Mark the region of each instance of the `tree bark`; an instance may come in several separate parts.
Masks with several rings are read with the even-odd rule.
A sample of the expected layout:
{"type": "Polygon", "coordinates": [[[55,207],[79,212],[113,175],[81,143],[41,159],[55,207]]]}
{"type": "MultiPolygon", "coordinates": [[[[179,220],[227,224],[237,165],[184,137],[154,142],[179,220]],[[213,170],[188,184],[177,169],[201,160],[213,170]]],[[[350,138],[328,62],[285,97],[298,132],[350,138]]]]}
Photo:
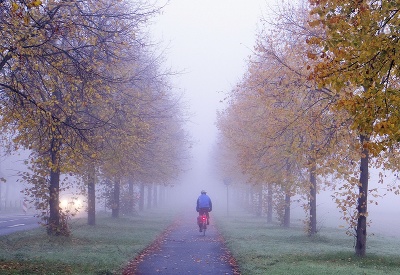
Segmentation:
{"type": "Polygon", "coordinates": [[[367,223],[366,219],[367,217],[367,202],[369,167],[368,168],[369,158],[369,154],[368,147],[364,146],[364,142],[368,142],[369,138],[364,135],[360,135],[360,142],[363,147],[362,151],[362,155],[360,165],[360,174],[359,197],[357,203],[357,207],[358,215],[356,231],[356,237],[355,254],[358,256],[363,257],[366,255],[366,251],[367,229],[366,231],[367,223]]]}
{"type": "Polygon", "coordinates": [[[157,208],[158,204],[157,205],[158,201],[158,187],[159,186],[155,185],[153,187],[153,207],[156,208],[157,208]]]}
{"type": "Polygon", "coordinates": [[[134,213],[134,185],[132,180],[130,179],[129,178],[128,186],[129,194],[129,198],[128,213],[133,215],[134,213]]]}
{"type": "Polygon", "coordinates": [[[262,216],[263,202],[263,185],[260,185],[259,188],[258,196],[257,201],[258,201],[257,205],[256,214],[259,218],[260,217],[262,216]]]}
{"type": "Polygon", "coordinates": [[[315,159],[313,158],[311,159],[310,178],[310,207],[309,211],[310,215],[310,220],[309,235],[315,235],[317,232],[317,218],[316,220],[317,213],[316,194],[317,196],[316,187],[316,174],[315,176],[316,166],[315,159]]]}
{"type": "Polygon", "coordinates": [[[290,212],[291,196],[286,191],[285,198],[284,216],[283,226],[286,228],[290,227],[290,212]]]}
{"type": "Polygon", "coordinates": [[[115,179],[114,188],[113,198],[112,215],[113,218],[118,218],[119,216],[119,209],[120,199],[119,201],[120,195],[120,181],[119,179],[115,179]]]}
{"type": "Polygon", "coordinates": [[[267,202],[267,223],[272,223],[273,211],[273,206],[272,195],[273,191],[272,188],[272,184],[268,184],[267,189],[268,187],[267,202]]]}
{"type": "Polygon", "coordinates": [[[8,61],[12,58],[12,54],[10,50],[3,58],[3,60],[1,60],[0,65],[0,72],[1,72],[8,61]]]}
{"type": "Polygon", "coordinates": [[[152,184],[148,184],[147,202],[147,209],[151,209],[152,205],[152,184]]]}
{"type": "Polygon", "coordinates": [[[89,167],[88,176],[88,225],[95,225],[96,223],[96,207],[95,202],[96,198],[95,187],[95,167],[92,163],[89,167]]]}
{"type": "Polygon", "coordinates": [[[60,171],[58,165],[58,159],[57,148],[59,148],[57,143],[58,143],[56,139],[53,139],[51,143],[51,148],[50,152],[52,167],[50,170],[50,174],[49,197],[49,216],[47,230],[48,235],[60,235],[61,231],[60,230],[60,210],[59,189],[60,171]]]}
{"type": "Polygon", "coordinates": [[[145,191],[145,187],[144,183],[141,183],[140,186],[140,190],[139,205],[139,211],[143,211],[144,207],[144,199],[145,191]]]}

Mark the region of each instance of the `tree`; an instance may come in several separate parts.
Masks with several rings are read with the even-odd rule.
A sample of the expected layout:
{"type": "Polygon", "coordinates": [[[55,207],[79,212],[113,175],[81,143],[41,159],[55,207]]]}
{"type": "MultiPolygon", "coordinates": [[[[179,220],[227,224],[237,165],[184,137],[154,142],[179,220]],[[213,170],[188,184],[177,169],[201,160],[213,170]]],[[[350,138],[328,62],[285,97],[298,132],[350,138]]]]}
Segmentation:
{"type": "Polygon", "coordinates": [[[318,46],[313,54],[318,63],[309,76],[319,82],[320,87],[328,87],[337,97],[336,108],[347,112],[352,119],[352,129],[358,133],[359,137],[360,171],[357,210],[356,240],[355,253],[359,256],[365,256],[366,250],[368,177],[368,169],[372,157],[380,157],[381,153],[395,147],[399,141],[400,98],[398,81],[399,75],[399,39],[398,34],[400,30],[399,6],[397,2],[389,1],[355,1],[347,2],[332,0],[315,1],[309,0],[313,8],[311,12],[314,18],[310,25],[324,28],[325,36],[321,39],[313,39],[308,43],[318,46]]]}
{"type": "Polygon", "coordinates": [[[107,124],[114,115],[112,100],[115,84],[123,81],[127,74],[119,65],[121,61],[132,60],[128,54],[135,43],[140,44],[138,27],[156,11],[141,3],[130,4],[120,1],[45,1],[1,1],[0,6],[1,11],[0,28],[2,35],[0,69],[1,75],[0,84],[2,96],[2,126],[13,134],[14,145],[32,150],[35,158],[31,160],[33,171],[43,171],[39,174],[24,178],[34,184],[32,191],[42,188],[42,184],[48,188],[47,202],[40,205],[44,207],[50,206],[48,229],[49,234],[59,234],[60,214],[59,203],[60,175],[64,173],[75,172],[86,155],[90,155],[92,151],[88,150],[92,142],[98,138],[92,132],[107,124]],[[42,180],[34,180],[39,176],[42,180]]]}
{"type": "MultiPolygon", "coordinates": [[[[315,40],[323,35],[322,29],[309,27],[309,7],[305,4],[301,6],[286,6],[277,12],[278,16],[268,22],[268,26],[260,32],[256,46],[255,55],[250,61],[248,70],[243,80],[232,93],[228,109],[217,123],[225,136],[234,143],[234,147],[237,151],[242,169],[258,182],[274,183],[282,188],[277,189],[288,197],[294,194],[300,194],[309,201],[304,207],[308,212],[307,232],[311,235],[317,233],[316,205],[316,196],[318,191],[317,176],[323,184],[326,176],[334,174],[333,168],[340,167],[340,174],[346,174],[351,179],[353,165],[341,166],[337,159],[351,159],[354,147],[348,145],[355,142],[354,132],[348,131],[349,119],[347,113],[333,108],[336,101],[335,94],[326,88],[318,86],[312,78],[308,78],[310,69],[314,64],[313,55],[309,54],[312,47],[305,42],[315,40]]],[[[282,203],[282,207],[287,206],[290,200],[286,198],[282,203]]],[[[282,211],[282,220],[287,222],[282,211]]],[[[289,212],[287,207],[287,217],[289,212]]]]}
{"type": "MultiPolygon", "coordinates": [[[[118,96],[118,107],[111,122],[114,127],[110,128],[106,135],[107,144],[100,153],[102,161],[100,168],[105,178],[119,178],[118,182],[122,184],[128,182],[146,184],[149,190],[157,190],[156,184],[168,185],[171,180],[175,179],[183,168],[182,162],[186,156],[187,138],[183,129],[184,117],[181,112],[180,98],[175,98],[171,92],[165,73],[160,73],[159,63],[145,52],[141,54],[136,53],[137,64],[131,68],[132,75],[129,81],[120,86],[118,96]]],[[[149,203],[154,194],[149,193],[149,203]]],[[[116,200],[118,196],[115,196],[115,206],[119,205],[116,200]]],[[[139,206],[142,207],[142,200],[139,206]]],[[[121,186],[120,190],[125,190],[121,186]]]]}

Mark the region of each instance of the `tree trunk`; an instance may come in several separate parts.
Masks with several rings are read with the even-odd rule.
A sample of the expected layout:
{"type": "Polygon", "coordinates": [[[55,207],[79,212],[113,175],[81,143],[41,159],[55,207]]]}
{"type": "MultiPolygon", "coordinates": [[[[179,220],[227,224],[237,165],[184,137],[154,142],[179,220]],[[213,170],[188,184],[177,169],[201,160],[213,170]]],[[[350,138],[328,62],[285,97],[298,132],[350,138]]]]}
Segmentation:
{"type": "Polygon", "coordinates": [[[50,153],[52,166],[50,170],[50,174],[49,197],[49,216],[47,230],[48,235],[61,235],[60,220],[60,211],[59,188],[60,174],[57,156],[57,148],[59,148],[57,142],[54,138],[51,143],[51,148],[50,153]]]}
{"type": "Polygon", "coordinates": [[[258,201],[257,205],[256,214],[259,218],[260,217],[262,216],[263,202],[263,185],[260,185],[259,188],[258,196],[257,201],[258,201]]]}
{"type": "Polygon", "coordinates": [[[152,184],[148,184],[147,202],[147,209],[151,209],[152,203],[152,184]]]}
{"type": "Polygon", "coordinates": [[[145,190],[145,186],[142,182],[140,185],[140,190],[139,205],[139,211],[143,211],[144,207],[144,198],[145,190]]]}
{"type": "Polygon", "coordinates": [[[357,256],[365,257],[366,252],[366,244],[367,234],[366,230],[367,224],[366,218],[367,214],[367,203],[368,183],[369,169],[368,165],[369,161],[369,153],[368,148],[364,146],[364,142],[368,142],[369,138],[363,135],[360,135],[360,140],[362,147],[363,145],[360,167],[360,175],[359,196],[357,204],[358,217],[356,231],[356,239],[355,252],[357,256]]]}
{"type": "Polygon", "coordinates": [[[273,206],[272,195],[273,191],[272,188],[272,184],[268,184],[267,189],[268,187],[267,202],[267,223],[272,223],[273,211],[273,206]]]}
{"type": "Polygon", "coordinates": [[[132,180],[130,178],[128,183],[129,193],[129,198],[128,213],[133,215],[134,213],[134,185],[132,180]]]}
{"type": "Polygon", "coordinates": [[[284,215],[283,227],[287,228],[290,227],[290,212],[291,196],[286,192],[285,196],[285,200],[284,215]]]}
{"type": "Polygon", "coordinates": [[[254,195],[254,186],[251,186],[250,189],[250,195],[249,208],[252,214],[253,213],[254,215],[256,208],[255,210],[254,195]]]}
{"type": "Polygon", "coordinates": [[[310,178],[310,210],[309,208],[310,214],[310,219],[309,236],[313,235],[317,233],[317,221],[316,217],[317,213],[316,194],[317,196],[316,187],[316,174],[315,176],[316,166],[315,159],[313,158],[311,159],[310,178]]]}
{"type": "Polygon", "coordinates": [[[158,201],[158,187],[159,186],[155,185],[153,187],[153,207],[156,208],[157,208],[158,204],[157,205],[158,201]]]}
{"type": "Polygon", "coordinates": [[[89,167],[88,176],[88,225],[95,225],[96,223],[96,211],[95,202],[96,198],[95,187],[95,167],[92,163],[89,167]]]}
{"type": "Polygon", "coordinates": [[[119,179],[115,179],[114,188],[113,198],[112,213],[112,217],[114,218],[118,218],[119,216],[119,208],[120,200],[119,202],[120,194],[120,181],[119,179]]]}

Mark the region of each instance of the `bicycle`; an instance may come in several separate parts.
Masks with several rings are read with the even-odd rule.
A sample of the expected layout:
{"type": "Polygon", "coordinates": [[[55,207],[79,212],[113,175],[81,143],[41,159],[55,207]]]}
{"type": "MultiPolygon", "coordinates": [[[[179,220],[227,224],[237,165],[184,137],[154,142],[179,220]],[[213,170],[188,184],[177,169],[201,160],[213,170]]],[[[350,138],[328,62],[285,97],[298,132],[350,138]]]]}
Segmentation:
{"type": "Polygon", "coordinates": [[[206,213],[201,214],[203,215],[199,215],[198,219],[198,223],[200,230],[203,234],[204,237],[206,232],[207,226],[207,217],[206,213]]]}

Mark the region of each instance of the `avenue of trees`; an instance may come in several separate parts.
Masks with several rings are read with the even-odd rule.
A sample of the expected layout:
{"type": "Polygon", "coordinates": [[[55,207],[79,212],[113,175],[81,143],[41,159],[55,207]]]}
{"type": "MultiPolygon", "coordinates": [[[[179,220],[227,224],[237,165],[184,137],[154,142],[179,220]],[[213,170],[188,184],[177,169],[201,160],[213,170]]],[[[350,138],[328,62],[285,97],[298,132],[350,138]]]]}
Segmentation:
{"type": "MultiPolygon", "coordinates": [[[[333,190],[337,206],[349,226],[348,232],[355,237],[355,255],[366,256],[368,205],[378,193],[376,188],[369,188],[369,167],[381,169],[381,182],[386,171],[397,171],[399,166],[400,116],[399,61],[400,4],[395,1],[363,1],[311,0],[281,6],[275,12],[274,18],[266,19],[257,39],[254,52],[248,63],[247,70],[242,79],[230,93],[226,101],[228,107],[218,114],[217,125],[221,133],[218,150],[217,160],[224,176],[231,176],[233,182],[241,182],[258,189],[260,193],[266,194],[267,216],[270,222],[274,208],[283,226],[290,226],[290,202],[294,195],[302,197],[307,214],[306,227],[309,235],[317,234],[317,192],[325,187],[333,190]]],[[[383,188],[398,193],[399,187],[391,183],[383,188]]],[[[261,194],[259,201],[264,200],[261,194]]]]}
{"type": "Polygon", "coordinates": [[[154,5],[141,0],[123,1],[93,0],[46,0],[40,1],[6,0],[0,2],[0,97],[2,142],[9,152],[17,150],[28,150],[32,153],[26,163],[29,169],[20,176],[27,185],[25,192],[27,199],[41,211],[49,235],[67,235],[66,214],[60,208],[60,191],[72,188],[78,189],[87,195],[88,224],[95,224],[96,187],[100,181],[112,187],[111,205],[113,218],[119,216],[121,190],[127,190],[133,197],[132,184],[137,183],[144,185],[169,185],[182,168],[182,163],[185,158],[188,139],[183,129],[184,116],[179,96],[173,94],[168,72],[161,69],[162,57],[157,56],[146,31],[146,24],[160,11],[154,5]]]}

